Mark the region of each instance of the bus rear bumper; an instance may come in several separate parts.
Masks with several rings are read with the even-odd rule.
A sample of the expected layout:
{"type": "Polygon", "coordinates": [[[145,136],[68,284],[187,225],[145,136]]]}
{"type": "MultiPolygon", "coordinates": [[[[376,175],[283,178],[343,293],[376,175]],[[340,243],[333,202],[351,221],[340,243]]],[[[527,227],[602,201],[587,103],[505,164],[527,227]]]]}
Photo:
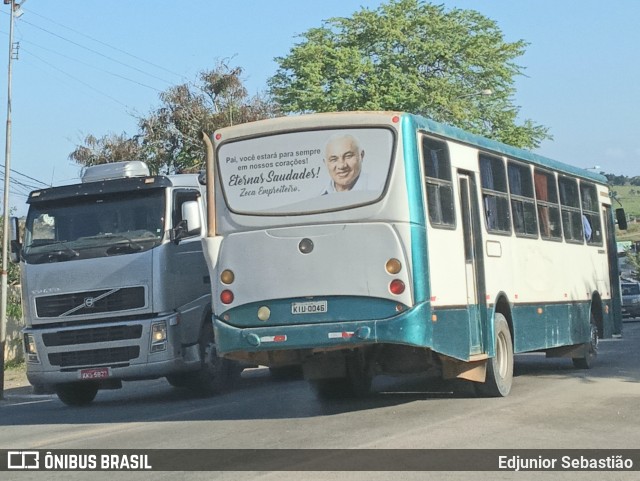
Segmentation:
{"type": "Polygon", "coordinates": [[[432,347],[432,332],[428,316],[429,304],[425,302],[392,318],[380,320],[365,320],[277,326],[240,328],[232,326],[219,319],[213,320],[218,354],[224,356],[232,353],[292,350],[309,350],[316,351],[342,349],[347,349],[366,344],[384,343],[409,345],[419,347],[432,347]]]}

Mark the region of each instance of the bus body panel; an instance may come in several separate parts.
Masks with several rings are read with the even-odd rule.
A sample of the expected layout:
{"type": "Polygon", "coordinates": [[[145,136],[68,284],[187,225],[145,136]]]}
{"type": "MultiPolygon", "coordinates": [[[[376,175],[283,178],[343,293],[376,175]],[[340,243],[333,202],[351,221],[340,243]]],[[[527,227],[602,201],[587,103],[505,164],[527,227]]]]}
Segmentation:
{"type": "Polygon", "coordinates": [[[390,225],[378,223],[360,224],[338,224],[272,229],[264,231],[242,232],[228,235],[222,243],[218,260],[219,270],[229,269],[234,272],[235,282],[227,287],[218,280],[218,290],[231,289],[234,294],[234,302],[225,306],[216,298],[216,311],[220,316],[242,304],[281,299],[326,296],[359,296],[386,299],[408,306],[412,305],[409,254],[405,251],[397,229],[390,225]],[[385,263],[392,258],[398,258],[405,267],[400,275],[392,276],[385,271],[385,263]],[[402,280],[408,288],[402,295],[394,295],[389,292],[389,282],[395,278],[402,280]],[[305,238],[312,242],[312,252],[301,253],[300,244],[305,238]]]}
{"type": "MultiPolygon", "coordinates": [[[[601,214],[611,207],[605,177],[410,114],[363,112],[313,115],[259,122],[220,130],[216,146],[285,133],[362,128],[390,128],[395,132],[394,154],[384,194],[374,202],[344,209],[280,215],[236,213],[226,207],[226,198],[221,192],[229,179],[216,179],[216,199],[218,204],[219,240],[204,240],[213,281],[215,327],[219,353],[235,358],[262,353],[260,359],[269,364],[271,353],[295,352],[300,361],[319,352],[343,351],[347,355],[355,349],[401,345],[472,363],[496,356],[494,321],[499,312],[509,323],[515,353],[587,345],[591,339],[590,318],[595,315],[600,337],[611,337],[615,320],[615,266],[610,268],[607,254],[613,232],[604,232],[607,220],[601,214]],[[482,153],[495,157],[503,166],[522,165],[533,175],[537,168],[552,174],[555,184],[561,176],[575,180],[576,185],[595,185],[602,242],[591,243],[541,239],[540,234],[517,235],[512,226],[508,232],[495,233],[488,224],[485,186],[478,155],[482,153]],[[438,179],[432,184],[449,189],[455,219],[446,225],[432,223],[424,147],[420,144],[425,136],[443,143],[450,157],[451,177],[438,179]],[[402,273],[411,293],[393,316],[390,306],[394,298],[380,286],[380,280],[389,278],[381,267],[388,250],[395,250],[409,271],[402,273]],[[339,307],[334,313],[299,315],[291,313],[292,303],[323,299],[339,307]],[[350,246],[336,257],[306,257],[295,249],[302,238],[309,238],[324,252],[340,243],[350,246]],[[241,273],[238,287],[221,285],[219,275],[225,268],[241,273]],[[221,304],[219,296],[227,286],[236,296],[230,307],[221,304]],[[271,307],[271,318],[260,320],[257,311],[263,306],[271,307]],[[335,264],[350,266],[346,275],[336,276],[335,264]],[[377,234],[362,236],[369,229],[377,234]],[[376,249],[368,245],[380,241],[376,249]]],[[[509,217],[518,193],[512,193],[511,177],[503,194],[508,201],[509,217]]],[[[558,212],[565,206],[556,201],[558,212]]],[[[537,197],[530,202],[539,208],[537,197]]]]}

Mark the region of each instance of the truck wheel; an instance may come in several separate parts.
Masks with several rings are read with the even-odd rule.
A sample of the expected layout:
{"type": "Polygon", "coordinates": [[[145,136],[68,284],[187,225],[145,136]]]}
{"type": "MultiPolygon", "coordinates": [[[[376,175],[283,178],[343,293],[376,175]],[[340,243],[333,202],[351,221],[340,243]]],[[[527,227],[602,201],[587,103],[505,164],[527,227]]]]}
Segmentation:
{"type": "Polygon", "coordinates": [[[505,317],[500,313],[496,313],[495,318],[495,356],[488,361],[485,383],[478,383],[475,385],[477,393],[483,396],[494,397],[504,397],[508,395],[512,386],[514,357],[512,339],[508,324],[505,317]]]}
{"type": "Polygon", "coordinates": [[[585,353],[583,357],[576,358],[572,358],[574,366],[579,369],[590,369],[593,365],[594,361],[596,360],[598,347],[598,329],[594,315],[591,312],[590,319],[590,341],[584,345],[585,353]]]}
{"type": "Polygon", "coordinates": [[[57,384],[54,389],[59,399],[68,406],[84,406],[90,404],[94,399],[98,391],[98,387],[97,383],[91,382],[71,382],[69,383],[57,384]]]}
{"type": "Polygon", "coordinates": [[[184,385],[199,395],[209,396],[223,392],[231,388],[231,387],[241,371],[236,362],[226,359],[218,357],[216,352],[213,327],[211,322],[205,322],[202,328],[199,343],[202,363],[201,367],[198,371],[187,374],[187,381],[184,385]]]}
{"type": "Polygon", "coordinates": [[[181,388],[186,387],[189,382],[189,373],[175,373],[173,374],[166,375],[166,379],[170,385],[174,387],[181,388]]]}

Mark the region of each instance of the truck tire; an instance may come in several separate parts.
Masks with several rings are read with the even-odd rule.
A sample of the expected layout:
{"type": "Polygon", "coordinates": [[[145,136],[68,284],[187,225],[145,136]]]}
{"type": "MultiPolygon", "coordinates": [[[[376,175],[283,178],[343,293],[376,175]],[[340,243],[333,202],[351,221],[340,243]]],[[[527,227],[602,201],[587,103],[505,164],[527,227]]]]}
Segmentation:
{"type": "Polygon", "coordinates": [[[54,388],[56,394],[63,403],[69,406],[85,406],[90,404],[94,399],[98,391],[98,384],[94,382],[72,382],[68,383],[57,384],[54,388]]]}
{"type": "Polygon", "coordinates": [[[216,351],[213,327],[211,322],[205,322],[202,327],[199,342],[201,358],[201,367],[198,371],[185,374],[186,379],[185,386],[197,394],[203,396],[209,396],[229,390],[238,378],[241,370],[237,362],[218,357],[216,351]]]}

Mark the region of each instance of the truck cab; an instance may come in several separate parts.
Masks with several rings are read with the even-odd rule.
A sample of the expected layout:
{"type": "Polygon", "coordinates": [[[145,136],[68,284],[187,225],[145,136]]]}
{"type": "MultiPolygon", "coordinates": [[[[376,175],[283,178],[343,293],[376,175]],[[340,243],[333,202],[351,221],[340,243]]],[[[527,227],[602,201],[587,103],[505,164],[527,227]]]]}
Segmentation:
{"type": "Polygon", "coordinates": [[[41,189],[30,193],[24,238],[12,244],[13,258],[20,263],[25,328],[23,336],[28,379],[34,386],[54,390],[65,404],[76,405],[91,403],[99,389],[119,388],[123,381],[164,377],[172,384],[212,392],[219,388],[223,370],[229,374],[232,370],[228,361],[221,367],[215,355],[211,317],[210,281],[201,243],[205,221],[203,188],[195,174],[152,176],[144,162],[130,161],[88,167],[80,184],[41,189]]]}

